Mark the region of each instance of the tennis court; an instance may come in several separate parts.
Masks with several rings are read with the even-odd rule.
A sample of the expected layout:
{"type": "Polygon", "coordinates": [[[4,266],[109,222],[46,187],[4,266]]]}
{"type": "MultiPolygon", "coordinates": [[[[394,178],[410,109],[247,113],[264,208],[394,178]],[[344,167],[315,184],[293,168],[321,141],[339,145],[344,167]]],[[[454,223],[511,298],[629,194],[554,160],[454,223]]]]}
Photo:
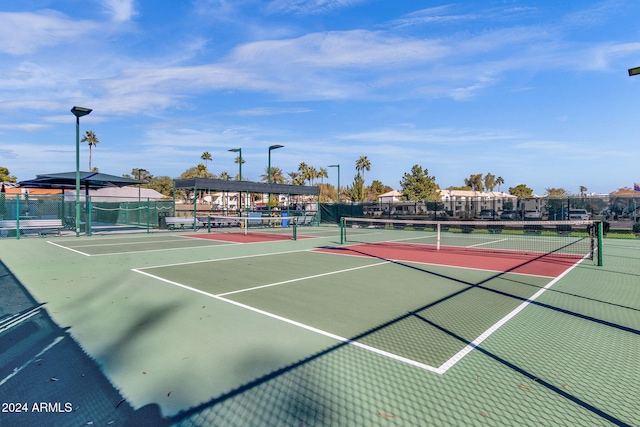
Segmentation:
{"type": "MultiPolygon", "coordinates": [[[[524,236],[528,247],[506,231],[476,234],[452,229],[441,235],[422,226],[388,227],[300,227],[293,237],[293,229],[258,232],[207,230],[93,238],[23,239],[0,246],[1,259],[15,278],[60,328],[69,327],[69,337],[99,366],[99,373],[122,397],[111,407],[90,413],[95,423],[141,416],[169,425],[526,425],[637,425],[640,413],[633,397],[638,394],[640,335],[639,245],[634,241],[604,241],[604,266],[596,266],[591,242],[583,233],[524,236]],[[29,250],[31,261],[16,252],[29,250]],[[536,248],[530,239],[545,243],[536,248]]],[[[36,359],[45,364],[59,345],[40,354],[0,386],[4,396],[19,393],[18,380],[39,380],[36,359]]],[[[55,414],[56,420],[77,426],[83,415],[82,397],[73,397],[76,412],[55,414]]],[[[10,414],[12,421],[28,420],[33,414],[10,414]]],[[[58,386],[67,379],[55,377],[56,381],[41,384],[58,386]]],[[[59,400],[65,400],[65,387],[59,387],[59,400]]]]}

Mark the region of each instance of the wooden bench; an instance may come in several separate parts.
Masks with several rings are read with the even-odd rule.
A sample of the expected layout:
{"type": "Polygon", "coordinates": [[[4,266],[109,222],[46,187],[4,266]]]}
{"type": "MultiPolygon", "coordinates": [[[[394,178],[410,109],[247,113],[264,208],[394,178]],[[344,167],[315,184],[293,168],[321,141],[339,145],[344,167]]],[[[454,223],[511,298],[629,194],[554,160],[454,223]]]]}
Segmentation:
{"type": "Polygon", "coordinates": [[[64,228],[61,219],[26,219],[24,220],[20,220],[19,223],[15,220],[0,220],[0,230],[16,230],[18,226],[21,234],[27,234],[28,231],[35,231],[39,236],[43,236],[52,232],[60,236],[60,231],[64,228]]]}
{"type": "Polygon", "coordinates": [[[165,218],[167,226],[171,230],[178,229],[185,229],[190,228],[196,230],[203,225],[197,218],[195,219],[192,217],[167,217],[165,218]]]}

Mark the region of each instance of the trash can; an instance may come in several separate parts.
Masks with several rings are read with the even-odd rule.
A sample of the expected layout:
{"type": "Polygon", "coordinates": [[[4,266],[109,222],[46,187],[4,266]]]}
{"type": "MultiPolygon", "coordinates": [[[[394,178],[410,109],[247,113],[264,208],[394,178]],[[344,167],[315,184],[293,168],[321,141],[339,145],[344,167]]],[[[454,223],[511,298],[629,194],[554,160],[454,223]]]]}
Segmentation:
{"type": "Polygon", "coordinates": [[[287,213],[283,213],[282,216],[282,227],[285,228],[289,227],[289,222],[288,215],[287,213]]]}
{"type": "Polygon", "coordinates": [[[161,229],[168,229],[166,219],[169,215],[169,212],[159,212],[158,215],[158,228],[161,229]]]}

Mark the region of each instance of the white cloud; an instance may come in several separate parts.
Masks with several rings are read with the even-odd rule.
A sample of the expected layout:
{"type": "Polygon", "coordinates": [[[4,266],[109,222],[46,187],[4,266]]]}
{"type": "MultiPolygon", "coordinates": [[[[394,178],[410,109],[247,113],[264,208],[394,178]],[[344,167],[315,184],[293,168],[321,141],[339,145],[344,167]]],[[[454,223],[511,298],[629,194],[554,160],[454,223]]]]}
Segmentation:
{"type": "Polygon", "coordinates": [[[33,52],[41,48],[69,43],[81,35],[95,30],[96,25],[89,21],[72,20],[62,13],[50,10],[43,10],[36,12],[28,12],[16,13],[0,12],[0,51],[12,55],[21,55],[33,52]]]}
{"type": "Polygon", "coordinates": [[[123,22],[130,21],[137,13],[135,9],[133,0],[103,0],[103,6],[107,13],[111,16],[113,21],[119,22],[123,22]]]}
{"type": "Polygon", "coordinates": [[[273,13],[290,14],[311,15],[329,13],[341,9],[352,7],[369,0],[274,0],[269,5],[268,10],[273,13]]]}

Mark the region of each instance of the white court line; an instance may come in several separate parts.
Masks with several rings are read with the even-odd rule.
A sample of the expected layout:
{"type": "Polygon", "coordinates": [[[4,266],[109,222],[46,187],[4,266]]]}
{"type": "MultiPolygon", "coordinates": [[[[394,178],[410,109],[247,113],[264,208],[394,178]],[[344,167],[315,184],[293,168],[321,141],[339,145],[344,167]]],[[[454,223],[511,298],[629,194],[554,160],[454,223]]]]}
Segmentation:
{"type": "Polygon", "coordinates": [[[135,245],[150,244],[163,243],[174,242],[178,242],[182,240],[176,239],[172,239],[170,240],[150,240],[142,242],[143,241],[127,242],[101,243],[91,244],[84,244],[76,246],[82,248],[96,247],[115,246],[135,245]]]}
{"type": "Polygon", "coordinates": [[[243,289],[219,294],[216,295],[221,297],[255,290],[290,283],[321,277],[362,269],[390,263],[390,261],[383,261],[383,262],[356,267],[340,270],[299,278],[289,280],[280,282],[243,289]]]}
{"type": "MultiPolygon", "coordinates": [[[[249,258],[271,256],[277,255],[308,252],[313,252],[316,250],[313,248],[310,249],[306,249],[286,251],[271,253],[256,254],[246,255],[231,257],[216,259],[210,259],[167,264],[145,267],[139,267],[138,270],[142,270],[178,266],[214,262],[233,260],[249,258]]],[[[317,252],[320,253],[325,253],[323,252],[317,252]]]]}
{"type": "MultiPolygon", "coordinates": [[[[410,359],[373,347],[369,346],[347,338],[260,309],[225,298],[224,296],[256,289],[318,277],[367,267],[388,264],[388,261],[350,269],[295,279],[287,281],[251,288],[216,295],[193,287],[142,271],[144,269],[155,268],[159,267],[145,267],[131,270],[135,272],[172,285],[204,295],[287,323],[339,341],[344,342],[377,354],[426,370],[442,375],[507,322],[514,317],[567,274],[580,264],[580,260],[539,290],[533,295],[489,328],[469,344],[441,365],[436,367],[410,359]]],[[[224,259],[216,260],[198,261],[190,263],[172,264],[177,265],[217,261],[221,261],[224,259]]],[[[230,259],[245,258],[254,256],[244,256],[230,259]]],[[[263,254],[258,256],[268,256],[273,254],[263,254]]],[[[306,252],[304,251],[291,251],[295,252],[306,252]]]]}
{"type": "Polygon", "coordinates": [[[498,243],[509,240],[505,238],[505,239],[494,240],[482,243],[480,243],[473,245],[466,246],[466,247],[471,248],[476,247],[498,243]]]}
{"type": "MultiPolygon", "coordinates": [[[[194,246],[175,248],[169,248],[151,249],[134,251],[114,252],[98,254],[87,254],[65,246],[57,245],[65,249],[79,253],[88,256],[96,257],[105,256],[112,256],[134,254],[138,253],[159,252],[178,250],[189,250],[202,249],[217,248],[227,246],[234,246],[238,243],[230,243],[226,242],[229,244],[215,245],[210,245],[194,246]]],[[[54,244],[52,241],[48,243],[54,244]]],[[[148,243],[154,243],[152,242],[145,242],[148,243]]]]}
{"type": "Polygon", "coordinates": [[[22,370],[30,364],[36,360],[54,346],[64,339],[64,336],[60,336],[56,338],[55,337],[54,341],[47,346],[41,351],[29,360],[19,367],[14,368],[13,372],[6,377],[0,381],[0,386],[4,385],[6,382],[16,375],[22,370]]]}
{"type": "Polygon", "coordinates": [[[58,244],[51,241],[48,241],[46,242],[50,244],[56,246],[60,248],[74,252],[85,256],[93,256],[91,255],[74,249],[58,244]]]}
{"type": "Polygon", "coordinates": [[[537,299],[541,295],[563,277],[580,264],[582,260],[575,263],[575,264],[554,279],[504,317],[497,322],[464,348],[439,367],[439,373],[443,374],[453,366],[476,347],[478,346],[487,338],[508,321],[523,310],[527,306],[537,299]]]}
{"type": "Polygon", "coordinates": [[[376,348],[352,340],[287,318],[244,304],[213,294],[176,282],[135,269],[133,271],[164,282],[170,284],[225,302],[254,312],[313,332],[336,340],[342,342],[347,343],[383,356],[397,360],[404,363],[437,373],[437,368],[376,348]]]}

